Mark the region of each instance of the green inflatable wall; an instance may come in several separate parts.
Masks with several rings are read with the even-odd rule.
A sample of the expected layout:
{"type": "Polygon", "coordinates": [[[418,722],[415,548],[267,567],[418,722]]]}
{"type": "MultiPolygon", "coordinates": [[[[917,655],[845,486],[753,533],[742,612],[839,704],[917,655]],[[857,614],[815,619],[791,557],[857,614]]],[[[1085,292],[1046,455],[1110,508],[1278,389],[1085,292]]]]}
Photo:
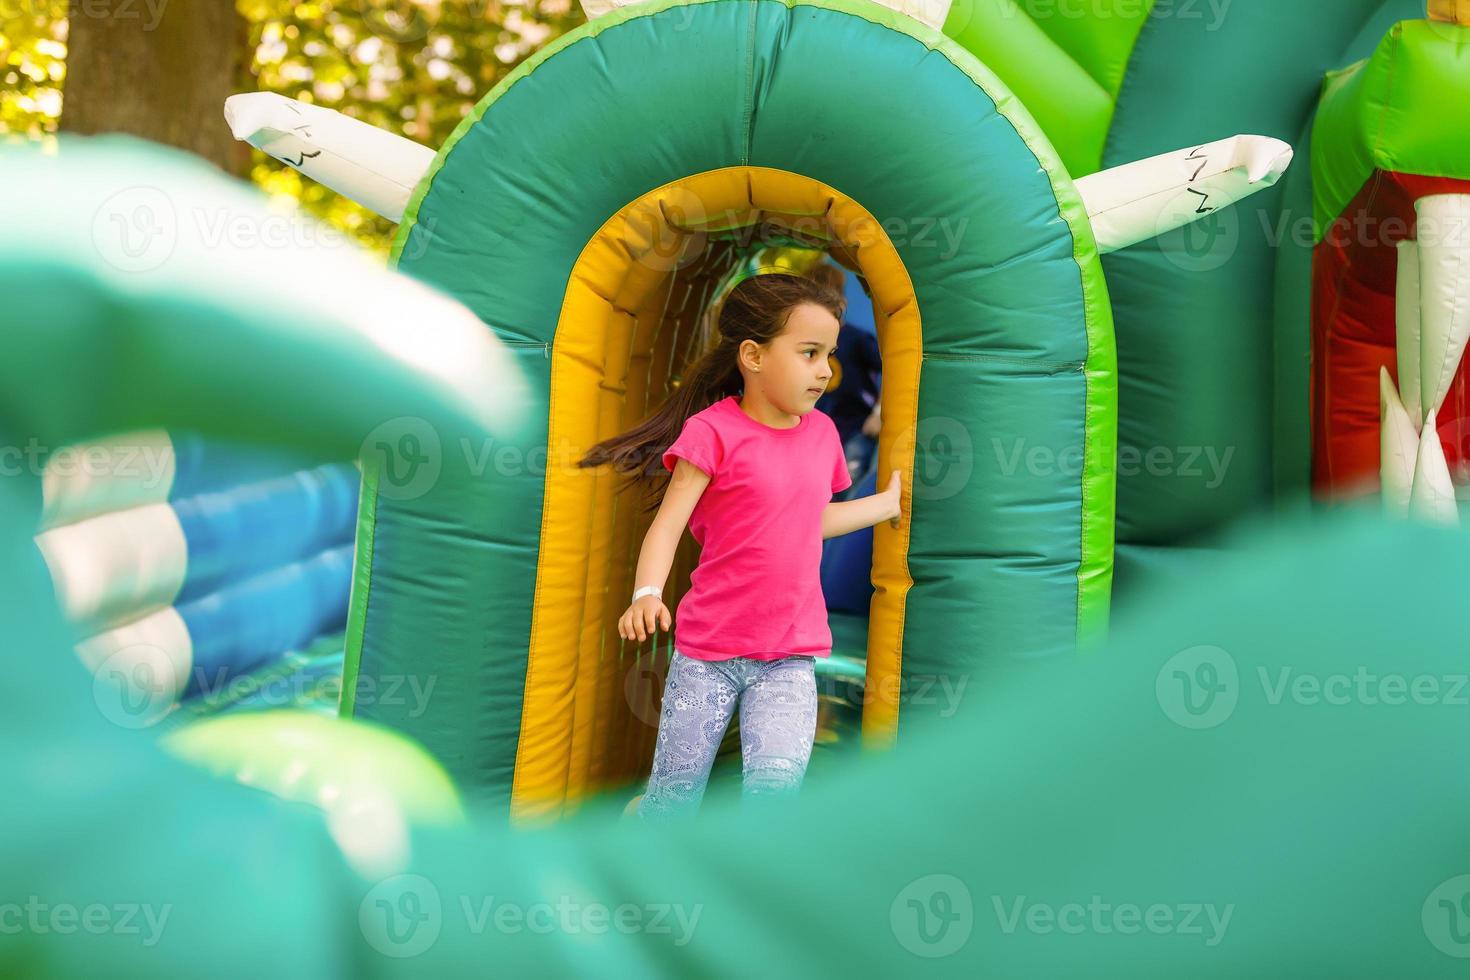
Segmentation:
{"type": "Polygon", "coordinates": [[[1216,533],[1233,519],[1305,496],[1308,470],[1307,368],[1309,256],[1291,258],[1297,235],[1311,235],[1311,202],[1300,197],[1311,157],[1307,135],[1325,71],[1366,55],[1396,20],[1425,17],[1424,3],[1413,0],[1303,0],[1288,4],[1251,0],[1088,6],[976,0],[955,4],[945,30],[985,58],[1009,84],[1026,89],[1049,136],[1071,149],[1068,162],[1088,172],[1240,133],[1274,136],[1293,144],[1297,156],[1285,182],[1201,222],[1103,257],[1118,341],[1119,389],[1116,592],[1121,602],[1172,575],[1196,574],[1211,557],[1216,533]],[[1040,74],[1016,51],[1023,42],[1072,68],[1040,74]],[[1099,125],[1106,134],[1096,162],[1091,154],[1099,125]],[[1119,58],[1127,64],[1118,81],[1119,58]]]}

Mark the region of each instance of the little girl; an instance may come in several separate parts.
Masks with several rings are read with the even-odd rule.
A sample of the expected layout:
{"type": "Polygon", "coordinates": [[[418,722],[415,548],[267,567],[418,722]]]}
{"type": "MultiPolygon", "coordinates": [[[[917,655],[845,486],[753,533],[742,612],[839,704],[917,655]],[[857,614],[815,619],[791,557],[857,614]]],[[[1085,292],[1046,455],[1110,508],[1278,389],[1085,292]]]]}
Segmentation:
{"type": "Polygon", "coordinates": [[[619,620],[620,637],[641,641],[670,625],[670,614],[660,597],[686,522],[702,553],[680,604],[651,775],[637,809],[649,823],[692,815],[699,807],[717,750],[738,703],[743,763],[743,803],[789,798],[799,789],[811,754],[817,717],[814,658],[830,656],[832,641],[819,576],[822,540],[901,517],[901,478],[895,470],[884,492],[834,504],[831,497],[852,484],[833,421],[812,408],[828,384],[844,303],[841,295],[809,279],[770,272],[741,281],[725,299],[718,320],[720,343],[689,368],[684,382],[653,417],[633,430],[592,447],[580,466],[612,462],[616,470],[646,479],[661,473],[654,458],[672,473],[640,553],[631,605],[619,620]]]}

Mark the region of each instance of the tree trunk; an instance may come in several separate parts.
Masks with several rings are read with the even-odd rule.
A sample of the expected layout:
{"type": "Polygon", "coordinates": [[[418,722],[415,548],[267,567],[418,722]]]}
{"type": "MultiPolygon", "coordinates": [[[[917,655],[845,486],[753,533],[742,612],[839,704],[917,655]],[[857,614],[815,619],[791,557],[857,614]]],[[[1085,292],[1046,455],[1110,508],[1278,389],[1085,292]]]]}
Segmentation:
{"type": "Polygon", "coordinates": [[[238,91],[245,74],[248,28],[230,0],[71,0],[64,88],[60,129],[79,134],[125,132],[188,150],[209,160],[231,174],[244,177],[250,165],[249,146],[233,139],[223,119],[223,100],[238,91]]]}

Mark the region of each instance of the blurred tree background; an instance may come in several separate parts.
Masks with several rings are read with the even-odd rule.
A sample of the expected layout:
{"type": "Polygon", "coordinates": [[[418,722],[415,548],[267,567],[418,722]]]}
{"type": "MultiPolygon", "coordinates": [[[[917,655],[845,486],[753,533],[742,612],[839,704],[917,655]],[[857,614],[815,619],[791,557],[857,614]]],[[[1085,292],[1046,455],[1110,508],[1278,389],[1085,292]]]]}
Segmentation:
{"type": "MultiPolygon", "coordinates": [[[[576,0],[235,0],[244,44],[235,91],[269,91],[326,106],[437,149],[478,100],[528,55],[586,20],[576,0]]],[[[81,18],[130,19],[129,29],[154,30],[169,16],[168,3],[194,4],[199,0],[67,0],[0,0],[0,137],[44,140],[71,126],[64,124],[69,24],[81,18]]],[[[292,197],[312,212],[385,257],[395,226],[250,147],[249,177],[270,194],[292,197]]],[[[227,134],[221,105],[200,119],[167,120],[160,132],[181,126],[214,126],[227,134]]],[[[86,76],[88,102],[108,85],[95,70],[86,76]]],[[[187,36],[168,35],[167,44],[188,44],[187,36]]],[[[194,71],[187,59],[174,72],[194,71]]],[[[162,110],[193,114],[181,106],[162,110]]]]}

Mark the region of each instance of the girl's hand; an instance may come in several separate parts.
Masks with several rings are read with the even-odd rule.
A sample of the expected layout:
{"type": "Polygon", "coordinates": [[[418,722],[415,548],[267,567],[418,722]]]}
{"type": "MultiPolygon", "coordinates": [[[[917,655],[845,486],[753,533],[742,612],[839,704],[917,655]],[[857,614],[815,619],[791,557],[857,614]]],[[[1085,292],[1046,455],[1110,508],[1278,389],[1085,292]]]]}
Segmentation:
{"type": "Polygon", "coordinates": [[[881,495],[889,505],[885,518],[889,520],[891,526],[896,529],[900,526],[902,511],[901,507],[902,493],[901,471],[895,469],[892,474],[888,485],[881,495]]]}
{"type": "Polygon", "coordinates": [[[618,624],[619,636],[625,639],[636,639],[641,642],[651,635],[656,633],[659,625],[667,632],[671,624],[671,615],[665,604],[657,596],[645,595],[631,605],[620,618],[618,624]]]}

